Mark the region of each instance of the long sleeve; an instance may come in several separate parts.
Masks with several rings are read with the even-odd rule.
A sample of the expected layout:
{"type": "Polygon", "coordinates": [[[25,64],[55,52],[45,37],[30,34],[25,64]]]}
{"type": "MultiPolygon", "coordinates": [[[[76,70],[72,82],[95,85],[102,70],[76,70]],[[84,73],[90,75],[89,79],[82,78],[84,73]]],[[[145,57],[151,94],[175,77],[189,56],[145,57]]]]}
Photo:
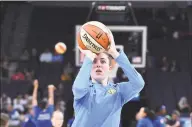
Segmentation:
{"type": "Polygon", "coordinates": [[[92,61],[87,57],[85,57],[82,67],[81,67],[79,72],[74,82],[72,90],[74,95],[74,100],[76,100],[80,99],[86,95],[88,93],[89,89],[90,76],[92,65],[92,61]]]}
{"type": "Polygon", "coordinates": [[[127,57],[123,51],[121,51],[119,56],[116,59],[116,61],[122,69],[127,77],[128,77],[129,81],[127,82],[118,83],[118,88],[119,86],[120,93],[122,97],[122,105],[126,103],[133,98],[143,89],[144,85],[144,81],[142,77],[135,69],[130,63],[127,57]]]}

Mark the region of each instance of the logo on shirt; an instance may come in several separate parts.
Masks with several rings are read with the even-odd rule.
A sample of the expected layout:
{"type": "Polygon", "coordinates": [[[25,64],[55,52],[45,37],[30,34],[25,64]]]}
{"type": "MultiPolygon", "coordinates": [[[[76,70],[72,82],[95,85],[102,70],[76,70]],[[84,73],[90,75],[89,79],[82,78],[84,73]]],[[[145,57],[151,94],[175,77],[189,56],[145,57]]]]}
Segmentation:
{"type": "Polygon", "coordinates": [[[112,88],[111,88],[107,91],[109,94],[113,94],[116,93],[116,89],[112,88]]]}
{"type": "Polygon", "coordinates": [[[50,114],[41,114],[38,116],[38,120],[50,120],[51,119],[50,114]]]}

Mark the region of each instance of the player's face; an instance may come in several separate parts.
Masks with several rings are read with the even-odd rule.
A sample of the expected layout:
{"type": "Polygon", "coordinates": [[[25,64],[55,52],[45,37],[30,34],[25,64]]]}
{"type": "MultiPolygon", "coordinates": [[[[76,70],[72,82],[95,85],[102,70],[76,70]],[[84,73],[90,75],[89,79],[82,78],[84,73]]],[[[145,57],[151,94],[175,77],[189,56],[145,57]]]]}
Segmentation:
{"type": "Polygon", "coordinates": [[[101,53],[94,59],[91,73],[91,77],[95,80],[99,82],[103,80],[107,77],[108,77],[108,75],[111,69],[110,62],[107,54],[103,53],[101,53]]]}

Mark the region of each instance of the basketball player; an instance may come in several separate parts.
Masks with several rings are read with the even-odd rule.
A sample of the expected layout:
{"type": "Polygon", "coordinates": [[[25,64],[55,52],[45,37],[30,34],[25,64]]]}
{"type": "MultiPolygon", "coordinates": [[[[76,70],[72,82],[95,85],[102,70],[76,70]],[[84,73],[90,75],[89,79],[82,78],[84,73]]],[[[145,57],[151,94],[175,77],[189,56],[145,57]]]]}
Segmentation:
{"type": "Polygon", "coordinates": [[[55,111],[54,112],[51,120],[52,122],[52,126],[55,127],[62,127],[64,119],[63,113],[61,111],[57,110],[55,111]]]}
{"type": "Polygon", "coordinates": [[[38,104],[37,99],[38,85],[39,87],[38,80],[34,80],[34,88],[33,93],[32,102],[34,113],[36,126],[39,127],[52,127],[51,121],[51,117],[54,110],[54,91],[55,89],[54,85],[49,85],[48,88],[48,104],[47,106],[47,102],[43,100],[38,104]]]}
{"type": "Polygon", "coordinates": [[[111,43],[110,49],[104,53],[101,53],[97,55],[93,53],[89,50],[83,50],[80,48],[81,52],[85,54],[85,58],[82,66],[74,82],[72,90],[74,95],[74,101],[75,119],[71,127],[119,127],[121,110],[124,104],[133,98],[141,91],[144,86],[144,81],[140,74],[136,71],[129,61],[127,57],[123,51],[118,52],[115,47],[114,37],[110,31],[108,35],[109,36],[111,43]],[[109,74],[112,68],[111,65],[111,60],[110,56],[112,56],[122,69],[129,80],[128,82],[123,82],[115,84],[108,82],[109,74]],[[91,76],[91,81],[90,79],[91,76]]]}

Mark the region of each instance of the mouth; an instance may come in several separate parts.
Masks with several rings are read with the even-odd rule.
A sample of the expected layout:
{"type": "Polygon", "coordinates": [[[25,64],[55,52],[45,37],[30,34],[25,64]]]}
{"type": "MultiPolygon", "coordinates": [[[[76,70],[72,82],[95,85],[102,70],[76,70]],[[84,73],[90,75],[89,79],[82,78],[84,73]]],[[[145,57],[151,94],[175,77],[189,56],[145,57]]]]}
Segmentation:
{"type": "Polygon", "coordinates": [[[101,69],[97,69],[96,72],[96,73],[100,73],[98,74],[102,73],[102,70],[101,69]]]}

